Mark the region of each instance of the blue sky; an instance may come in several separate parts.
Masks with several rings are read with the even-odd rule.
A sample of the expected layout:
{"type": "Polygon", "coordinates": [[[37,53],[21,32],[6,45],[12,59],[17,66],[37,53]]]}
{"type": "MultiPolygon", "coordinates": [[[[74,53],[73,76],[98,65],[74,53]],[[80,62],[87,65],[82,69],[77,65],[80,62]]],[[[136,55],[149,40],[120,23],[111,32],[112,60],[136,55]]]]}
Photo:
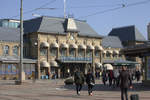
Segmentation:
{"type": "MultiPolygon", "coordinates": [[[[149,0],[66,0],[66,14],[68,15],[72,15],[77,19],[86,20],[89,25],[97,32],[102,35],[106,35],[110,32],[112,28],[126,26],[131,25],[135,25],[143,35],[147,38],[147,26],[150,21],[150,1],[144,4],[142,4],[126,7],[122,8],[122,4],[127,5],[128,5],[139,2],[147,1],[149,0]],[[113,9],[115,8],[119,8],[121,9],[114,10],[110,10],[108,9],[113,9]],[[107,11],[104,13],[100,13],[104,11],[107,11]],[[98,13],[94,15],[97,11],[98,13]],[[87,15],[91,15],[92,16],[87,16],[87,15]]],[[[24,19],[28,19],[36,17],[31,14],[36,14],[44,16],[50,16],[63,17],[63,1],[65,0],[23,0],[23,8],[24,12],[32,10],[34,11],[29,12],[25,14],[24,15],[24,19]],[[45,9],[41,9],[35,10],[34,9],[39,7],[46,8],[58,8],[54,10],[45,9]],[[44,4],[49,3],[46,5],[44,4]]],[[[19,19],[19,16],[15,17],[12,16],[20,15],[19,14],[20,4],[20,0],[1,0],[0,3],[0,18],[8,18],[19,19]]]]}

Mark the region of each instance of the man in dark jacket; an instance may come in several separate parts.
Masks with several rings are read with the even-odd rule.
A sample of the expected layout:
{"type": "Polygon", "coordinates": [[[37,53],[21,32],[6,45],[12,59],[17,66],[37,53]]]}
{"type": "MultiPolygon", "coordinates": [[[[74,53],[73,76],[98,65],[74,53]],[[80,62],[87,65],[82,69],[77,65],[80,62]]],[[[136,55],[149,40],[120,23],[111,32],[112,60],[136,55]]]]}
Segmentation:
{"type": "Polygon", "coordinates": [[[84,77],[83,73],[82,73],[77,69],[75,72],[74,77],[74,81],[76,85],[77,96],[78,95],[80,95],[80,92],[82,88],[82,84],[84,84],[84,77]]]}
{"type": "Polygon", "coordinates": [[[121,100],[124,100],[124,95],[126,99],[127,100],[128,100],[128,92],[127,94],[128,90],[128,87],[132,88],[132,83],[130,75],[128,71],[127,72],[127,67],[125,66],[122,67],[122,72],[120,74],[119,78],[120,82],[121,94],[121,100]]]}
{"type": "Polygon", "coordinates": [[[92,90],[95,83],[95,80],[93,75],[91,71],[92,70],[89,70],[86,77],[86,82],[88,85],[88,92],[91,97],[92,95],[92,90]]]}

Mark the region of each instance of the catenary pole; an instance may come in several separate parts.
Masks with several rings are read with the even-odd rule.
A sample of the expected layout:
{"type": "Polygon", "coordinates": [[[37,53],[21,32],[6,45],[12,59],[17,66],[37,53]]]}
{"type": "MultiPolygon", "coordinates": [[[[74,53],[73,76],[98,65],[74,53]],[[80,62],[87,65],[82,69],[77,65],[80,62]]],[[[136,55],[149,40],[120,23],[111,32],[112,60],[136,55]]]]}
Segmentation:
{"type": "Polygon", "coordinates": [[[19,73],[19,78],[20,84],[22,84],[23,78],[22,79],[23,75],[23,0],[21,0],[21,4],[20,7],[21,5],[20,10],[20,60],[19,73]]]}
{"type": "Polygon", "coordinates": [[[64,18],[66,18],[66,0],[64,0],[64,18]]]}

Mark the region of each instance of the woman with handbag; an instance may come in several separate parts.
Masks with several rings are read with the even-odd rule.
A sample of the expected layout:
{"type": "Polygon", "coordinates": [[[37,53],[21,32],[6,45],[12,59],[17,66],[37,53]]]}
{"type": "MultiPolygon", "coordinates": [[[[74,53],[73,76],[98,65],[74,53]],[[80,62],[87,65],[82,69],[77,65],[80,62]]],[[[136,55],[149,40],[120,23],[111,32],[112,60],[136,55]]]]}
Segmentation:
{"type": "Polygon", "coordinates": [[[86,82],[88,86],[88,93],[91,97],[92,95],[92,90],[94,86],[95,82],[94,76],[93,75],[91,71],[92,70],[89,70],[86,77],[86,82]]]}

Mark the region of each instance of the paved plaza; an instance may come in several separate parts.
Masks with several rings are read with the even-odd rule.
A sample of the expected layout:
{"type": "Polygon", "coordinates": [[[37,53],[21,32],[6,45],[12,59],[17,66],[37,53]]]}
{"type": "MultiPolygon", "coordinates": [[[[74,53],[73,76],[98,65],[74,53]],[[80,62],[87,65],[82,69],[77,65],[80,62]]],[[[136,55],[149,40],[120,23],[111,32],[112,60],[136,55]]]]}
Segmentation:
{"type": "MultiPolygon", "coordinates": [[[[120,92],[119,88],[113,88],[108,86],[104,86],[99,80],[96,80],[96,84],[94,88],[93,96],[88,96],[87,90],[87,86],[85,85],[84,84],[83,89],[80,96],[76,95],[75,86],[73,85],[64,85],[64,80],[39,80],[34,83],[33,84],[31,80],[26,80],[24,84],[22,85],[15,85],[13,80],[1,80],[0,83],[0,100],[120,100],[120,92]]],[[[143,86],[141,83],[135,83],[134,85],[134,89],[129,91],[129,95],[131,94],[135,94],[135,93],[139,94],[140,98],[140,100],[150,100],[150,87],[143,86]]]]}

